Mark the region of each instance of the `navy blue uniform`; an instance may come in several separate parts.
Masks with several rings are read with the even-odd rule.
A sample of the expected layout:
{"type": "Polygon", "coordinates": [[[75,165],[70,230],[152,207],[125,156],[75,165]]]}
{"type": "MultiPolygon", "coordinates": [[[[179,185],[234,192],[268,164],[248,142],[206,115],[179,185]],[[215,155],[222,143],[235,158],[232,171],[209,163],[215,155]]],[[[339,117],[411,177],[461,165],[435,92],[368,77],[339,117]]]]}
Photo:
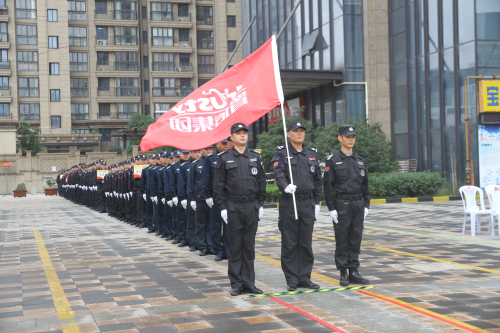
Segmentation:
{"type": "Polygon", "coordinates": [[[193,240],[189,235],[188,224],[189,215],[192,210],[188,201],[186,208],[185,210],[182,206],[181,201],[187,200],[187,189],[188,175],[192,162],[191,158],[185,162],[182,162],[179,172],[178,183],[178,190],[179,208],[178,213],[180,235],[180,239],[183,244],[187,245],[194,244],[188,241],[193,240]]]}
{"type": "MultiPolygon", "coordinates": [[[[169,185],[172,198],[177,197],[178,199],[178,180],[180,168],[181,161],[178,161],[171,165],[170,172],[169,185]]],[[[172,235],[176,240],[180,240],[179,219],[178,221],[179,209],[179,204],[173,206],[172,211],[172,235]]]]}
{"type": "Polygon", "coordinates": [[[172,236],[172,208],[166,203],[172,199],[170,192],[170,179],[171,171],[170,173],[171,166],[169,165],[163,168],[162,173],[162,196],[165,200],[163,218],[164,225],[163,232],[164,236],[172,236]]]}

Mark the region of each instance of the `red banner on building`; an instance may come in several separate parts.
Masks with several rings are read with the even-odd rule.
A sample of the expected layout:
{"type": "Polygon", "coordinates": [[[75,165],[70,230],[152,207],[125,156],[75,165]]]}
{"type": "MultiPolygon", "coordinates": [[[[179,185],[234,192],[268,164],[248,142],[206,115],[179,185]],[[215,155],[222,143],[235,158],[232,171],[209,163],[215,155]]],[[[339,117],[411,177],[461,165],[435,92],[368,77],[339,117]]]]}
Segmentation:
{"type": "MultiPolygon", "coordinates": [[[[290,100],[283,103],[284,110],[286,114],[287,117],[289,117],[300,114],[301,117],[303,117],[303,113],[302,111],[301,113],[299,108],[303,106],[303,99],[301,98],[297,98],[290,100]]],[[[277,107],[273,109],[268,113],[268,125],[275,124],[277,123],[277,120],[279,116],[281,116],[281,107],[277,107]]]]}

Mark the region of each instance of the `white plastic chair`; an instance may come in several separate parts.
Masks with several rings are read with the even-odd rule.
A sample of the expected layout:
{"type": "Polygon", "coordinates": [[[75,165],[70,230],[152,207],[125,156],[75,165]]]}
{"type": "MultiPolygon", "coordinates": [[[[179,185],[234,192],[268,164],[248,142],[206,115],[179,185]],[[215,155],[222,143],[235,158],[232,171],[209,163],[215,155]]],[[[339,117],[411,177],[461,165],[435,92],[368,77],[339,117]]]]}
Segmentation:
{"type": "MultiPolygon", "coordinates": [[[[498,224],[499,236],[500,234],[500,185],[490,185],[485,188],[485,190],[487,194],[490,206],[490,210],[492,211],[492,228],[494,229],[495,216],[497,218],[498,224]]],[[[492,235],[494,235],[494,231],[492,231],[492,235]]]]}
{"type": "Polygon", "coordinates": [[[467,217],[467,213],[471,215],[471,236],[475,236],[477,227],[477,232],[479,235],[481,226],[480,219],[481,215],[490,215],[490,219],[489,232],[492,228],[493,220],[492,210],[485,210],[483,191],[479,187],[471,186],[462,186],[459,190],[463,202],[464,208],[464,212],[463,235],[465,231],[467,217]],[[480,202],[481,208],[477,206],[476,199],[476,195],[479,194],[480,198],[480,202]]]}

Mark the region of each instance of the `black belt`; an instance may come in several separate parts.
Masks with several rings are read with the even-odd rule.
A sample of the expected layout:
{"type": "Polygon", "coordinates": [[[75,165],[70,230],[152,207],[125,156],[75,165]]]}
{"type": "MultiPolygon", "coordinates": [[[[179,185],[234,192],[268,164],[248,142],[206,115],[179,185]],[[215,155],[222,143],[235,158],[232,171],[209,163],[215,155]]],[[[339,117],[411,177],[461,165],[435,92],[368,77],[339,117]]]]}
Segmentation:
{"type": "MultiPolygon", "coordinates": [[[[301,194],[295,193],[295,199],[298,201],[303,201],[310,200],[311,198],[311,193],[309,194],[301,194]]],[[[292,194],[284,193],[282,194],[286,196],[287,197],[292,197],[292,194]]]]}
{"type": "Polygon", "coordinates": [[[348,200],[354,201],[359,200],[363,198],[362,195],[343,195],[335,194],[334,192],[333,196],[337,199],[348,200]]]}
{"type": "Polygon", "coordinates": [[[229,195],[228,194],[227,199],[234,202],[244,203],[247,202],[251,202],[255,200],[256,200],[256,195],[244,196],[239,196],[229,195]]]}

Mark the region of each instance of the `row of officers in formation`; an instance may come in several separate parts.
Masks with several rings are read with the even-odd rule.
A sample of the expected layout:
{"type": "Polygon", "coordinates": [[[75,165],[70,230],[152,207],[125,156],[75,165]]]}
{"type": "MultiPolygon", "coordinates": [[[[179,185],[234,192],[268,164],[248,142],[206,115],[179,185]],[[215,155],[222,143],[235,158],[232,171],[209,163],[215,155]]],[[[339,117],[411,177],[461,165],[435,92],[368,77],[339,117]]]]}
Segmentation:
{"type": "MultiPolygon", "coordinates": [[[[260,153],[247,147],[248,129],[244,123],[232,124],[230,137],[217,143],[215,153],[212,146],[197,150],[164,151],[159,154],[139,155],[129,160],[108,166],[103,159],[89,165],[81,163],[59,173],[57,180],[60,195],[71,201],[141,228],[190,251],[198,251],[200,256],[215,255],[215,261],[228,260],[228,276],[231,283],[231,295],[236,296],[243,292],[258,294],[263,292],[255,286],[255,238],[259,221],[264,215],[263,205],[266,193],[266,177],[260,153]]],[[[278,227],[281,233],[281,264],[289,292],[300,288],[317,289],[321,287],[310,280],[314,261],[312,238],[314,222],[319,212],[323,189],[335,233],[335,264],[340,273],[340,286],[347,286],[351,283],[368,284],[358,271],[360,250],[364,220],[368,214],[370,196],[365,156],[353,151],[356,135],[354,125],[342,125],[339,129],[340,151],[329,156],[322,176],[316,149],[303,146],[307,129],[302,122],[291,122],[287,128],[289,147],[277,147],[272,158],[275,181],[280,190],[278,227]]]]}

